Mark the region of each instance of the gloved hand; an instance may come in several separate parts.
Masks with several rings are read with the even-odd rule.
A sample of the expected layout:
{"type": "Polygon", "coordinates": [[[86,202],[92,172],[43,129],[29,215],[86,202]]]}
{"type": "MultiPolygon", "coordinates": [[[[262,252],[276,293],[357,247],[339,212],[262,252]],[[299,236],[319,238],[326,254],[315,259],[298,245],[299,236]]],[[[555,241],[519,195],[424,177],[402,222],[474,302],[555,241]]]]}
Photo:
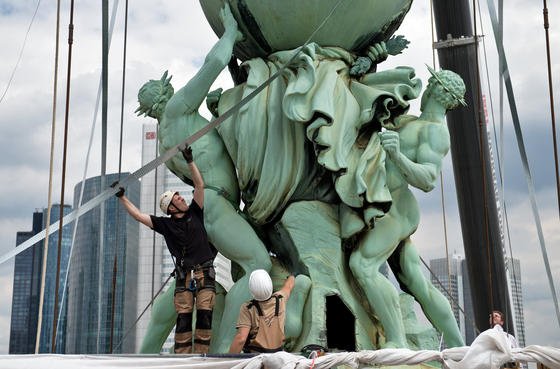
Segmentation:
{"type": "MultiPolygon", "coordinates": [[[[114,195],[119,198],[123,196],[125,192],[125,189],[123,187],[119,187],[119,191],[114,195]]],[[[118,183],[118,181],[116,181],[110,185],[112,186],[110,187],[115,188],[118,183]]]]}
{"type": "Polygon", "coordinates": [[[187,163],[189,163],[189,164],[193,162],[192,148],[189,146],[186,147],[186,148],[182,150],[182,152],[183,156],[187,163]]]}

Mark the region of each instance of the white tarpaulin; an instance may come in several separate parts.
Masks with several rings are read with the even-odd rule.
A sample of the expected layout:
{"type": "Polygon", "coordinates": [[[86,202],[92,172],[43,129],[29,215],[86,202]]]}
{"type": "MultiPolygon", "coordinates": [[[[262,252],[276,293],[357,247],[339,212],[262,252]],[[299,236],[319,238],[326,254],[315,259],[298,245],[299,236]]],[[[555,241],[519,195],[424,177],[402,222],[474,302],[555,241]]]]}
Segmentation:
{"type": "Polygon", "coordinates": [[[480,334],[470,347],[464,347],[448,349],[442,351],[424,350],[415,351],[406,349],[384,349],[368,351],[332,353],[313,359],[284,352],[260,355],[250,358],[235,358],[173,355],[136,355],[132,356],[106,355],[56,355],[52,354],[28,355],[0,355],[0,369],[81,369],[85,368],[116,369],[128,368],[139,369],[255,369],[263,368],[270,369],[325,369],[344,364],[354,368],[376,365],[414,365],[434,361],[442,363],[443,368],[456,369],[497,369],[503,364],[510,361],[539,362],[552,369],[560,369],[560,349],[546,346],[528,346],[524,348],[510,349],[506,336],[495,330],[491,329],[480,334]]]}

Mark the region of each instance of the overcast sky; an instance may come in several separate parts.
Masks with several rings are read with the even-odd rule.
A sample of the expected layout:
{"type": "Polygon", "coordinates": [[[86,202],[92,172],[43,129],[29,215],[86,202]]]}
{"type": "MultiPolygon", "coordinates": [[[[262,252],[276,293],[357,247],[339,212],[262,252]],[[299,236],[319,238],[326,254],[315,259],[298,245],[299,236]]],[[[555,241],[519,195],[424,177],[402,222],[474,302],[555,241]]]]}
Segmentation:
{"type": "MultiPolygon", "coordinates": [[[[14,248],[16,232],[30,230],[33,210],[47,206],[47,199],[53,87],[56,9],[55,0],[43,0],[29,32],[27,43],[9,89],[0,104],[0,126],[4,133],[0,137],[0,177],[0,256],[14,248]]],[[[136,94],[143,82],[160,77],[163,71],[169,70],[176,88],[183,85],[200,66],[206,53],[217,39],[207,23],[197,1],[193,0],[130,0],[125,93],[123,171],[134,171],[140,167],[141,124],[147,120],[135,116],[136,94]]],[[[541,2],[533,0],[510,0],[505,2],[504,42],[535,187],[550,262],[557,289],[560,282],[560,224],[555,182],[546,64],[546,53],[541,2]]],[[[506,113],[503,161],[506,199],[513,256],[521,260],[526,332],[526,343],[560,347],[560,329],[554,310],[510,116],[506,113]]],[[[101,68],[101,2],[79,0],[75,4],[66,188],[65,203],[71,203],[74,185],[82,179],[101,68]]],[[[0,94],[4,94],[16,63],[37,4],[36,0],[0,0],[0,94]]],[[[429,1],[416,0],[397,34],[402,34],[412,42],[404,54],[391,58],[378,68],[384,69],[402,65],[413,66],[423,81],[427,79],[426,63],[432,65],[429,1]]],[[[121,97],[124,3],[119,5],[110,55],[109,90],[109,127],[107,172],[117,172],[121,97]]],[[[414,238],[424,259],[445,257],[440,186],[430,193],[417,193],[423,210],[420,228],[414,238]]],[[[66,73],[69,1],[62,1],[61,38],[53,190],[53,202],[60,202],[60,193],[66,73]]],[[[450,252],[464,255],[450,156],[447,156],[443,170],[447,231],[450,252]]],[[[0,354],[8,352],[13,273],[13,260],[0,265],[0,350],[0,354]]],[[[560,3],[549,2],[550,31],[554,86],[558,87],[560,76],[560,3]]],[[[492,91],[486,91],[487,99],[492,93],[496,117],[498,116],[496,50],[487,16],[486,1],[481,6],[492,91]]],[[[99,127],[95,133],[88,177],[99,175],[101,164],[99,127]]],[[[215,86],[228,87],[232,84],[224,72],[215,86]]],[[[418,104],[414,104],[410,113],[419,114],[418,104]]],[[[483,85],[488,84],[483,72],[483,85]]]]}

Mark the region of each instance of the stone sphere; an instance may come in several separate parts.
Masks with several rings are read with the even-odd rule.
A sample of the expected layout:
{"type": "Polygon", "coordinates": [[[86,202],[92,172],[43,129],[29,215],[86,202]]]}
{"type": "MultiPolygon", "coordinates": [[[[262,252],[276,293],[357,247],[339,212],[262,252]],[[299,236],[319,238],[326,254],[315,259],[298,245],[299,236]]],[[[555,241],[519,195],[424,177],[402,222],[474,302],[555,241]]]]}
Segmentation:
{"type": "MultiPolygon", "coordinates": [[[[228,0],[233,14],[245,39],[235,45],[234,53],[241,61],[256,57],[265,57],[276,51],[294,49],[304,44],[340,0],[228,0]]],[[[350,51],[358,51],[375,42],[386,41],[398,28],[410,8],[412,0],[344,0],[311,40],[322,46],[337,46],[350,51]]],[[[224,0],[200,0],[203,11],[215,33],[220,37],[224,31],[219,15],[224,0]]]]}

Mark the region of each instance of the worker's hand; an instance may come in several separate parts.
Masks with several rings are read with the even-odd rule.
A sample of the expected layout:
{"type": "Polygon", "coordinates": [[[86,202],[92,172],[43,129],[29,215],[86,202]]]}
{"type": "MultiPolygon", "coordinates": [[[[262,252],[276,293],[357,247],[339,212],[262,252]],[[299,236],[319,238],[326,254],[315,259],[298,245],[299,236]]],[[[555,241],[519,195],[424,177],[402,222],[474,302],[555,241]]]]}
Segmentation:
{"type": "Polygon", "coordinates": [[[187,146],[186,148],[181,151],[185,160],[189,164],[193,162],[193,158],[192,149],[190,146],[187,146]]]}
{"type": "MultiPolygon", "coordinates": [[[[124,188],[119,186],[119,191],[114,195],[119,198],[123,196],[125,192],[125,190],[124,188]]],[[[116,181],[110,185],[113,188],[117,187],[115,186],[120,182],[116,181]]]]}

